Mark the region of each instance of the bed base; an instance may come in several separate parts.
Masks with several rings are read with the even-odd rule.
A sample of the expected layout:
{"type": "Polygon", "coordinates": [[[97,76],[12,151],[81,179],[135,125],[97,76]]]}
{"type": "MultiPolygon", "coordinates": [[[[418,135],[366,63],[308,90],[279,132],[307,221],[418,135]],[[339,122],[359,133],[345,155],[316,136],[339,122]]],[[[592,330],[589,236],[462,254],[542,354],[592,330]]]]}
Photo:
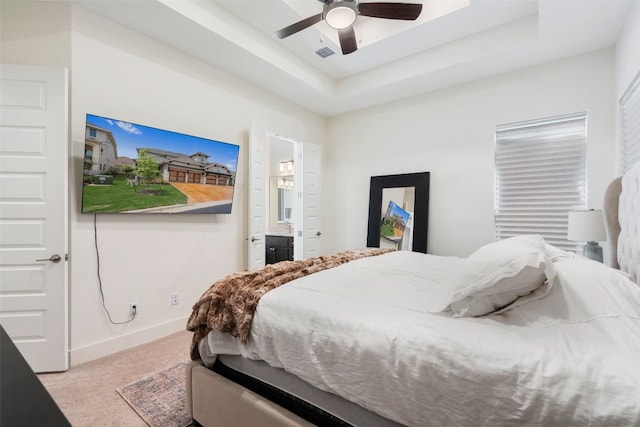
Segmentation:
{"type": "Polygon", "coordinates": [[[253,427],[257,426],[266,427],[310,427],[314,425],[300,417],[252,391],[245,388],[209,369],[204,366],[200,360],[190,362],[187,366],[186,379],[186,411],[196,422],[204,427],[253,427]]]}

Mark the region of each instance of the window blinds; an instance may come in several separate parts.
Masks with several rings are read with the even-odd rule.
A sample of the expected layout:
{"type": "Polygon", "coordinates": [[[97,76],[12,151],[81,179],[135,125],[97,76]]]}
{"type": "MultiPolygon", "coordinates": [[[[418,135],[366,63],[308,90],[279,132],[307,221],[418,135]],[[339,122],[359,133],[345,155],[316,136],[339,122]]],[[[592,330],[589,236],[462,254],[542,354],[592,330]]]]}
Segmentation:
{"type": "Polygon", "coordinates": [[[640,161],[640,72],[629,87],[623,96],[620,101],[620,125],[622,146],[621,147],[621,160],[622,174],[630,169],[632,165],[640,161]]]}
{"type": "Polygon", "coordinates": [[[570,115],[498,126],[496,130],[495,153],[495,200],[494,205],[495,239],[500,240],[520,234],[540,234],[548,243],[561,248],[571,250],[576,249],[576,242],[567,241],[567,223],[569,209],[586,209],[586,112],[570,115]]]}

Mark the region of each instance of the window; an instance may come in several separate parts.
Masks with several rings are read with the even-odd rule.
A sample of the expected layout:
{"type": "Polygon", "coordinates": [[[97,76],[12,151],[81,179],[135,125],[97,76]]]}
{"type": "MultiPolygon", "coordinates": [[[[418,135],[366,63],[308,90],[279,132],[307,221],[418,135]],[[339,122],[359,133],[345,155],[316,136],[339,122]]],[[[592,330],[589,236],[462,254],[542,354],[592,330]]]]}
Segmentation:
{"type": "Polygon", "coordinates": [[[640,72],[635,78],[623,96],[620,101],[620,120],[621,140],[622,144],[621,151],[621,162],[622,174],[630,169],[632,165],[640,161],[640,72]]]}
{"type": "Polygon", "coordinates": [[[495,156],[495,200],[494,205],[495,239],[499,240],[522,234],[540,234],[550,244],[568,250],[576,250],[576,243],[567,241],[567,222],[569,209],[586,209],[586,112],[570,115],[502,125],[496,127],[495,156]]]}
{"type": "Polygon", "coordinates": [[[97,133],[96,129],[92,128],[89,128],[89,135],[90,137],[95,139],[97,134],[97,133]]]}
{"type": "Polygon", "coordinates": [[[84,165],[83,167],[85,171],[90,171],[92,170],[93,162],[93,147],[89,145],[85,144],[84,165]]]}

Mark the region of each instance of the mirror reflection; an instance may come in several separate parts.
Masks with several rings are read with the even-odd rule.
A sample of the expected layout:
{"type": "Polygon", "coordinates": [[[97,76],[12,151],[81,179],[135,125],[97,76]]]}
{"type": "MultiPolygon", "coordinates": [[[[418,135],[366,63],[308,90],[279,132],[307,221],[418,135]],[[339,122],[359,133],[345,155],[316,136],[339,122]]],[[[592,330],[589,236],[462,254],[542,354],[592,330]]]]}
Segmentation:
{"type": "Polygon", "coordinates": [[[380,216],[381,220],[380,225],[380,248],[391,248],[399,250],[413,250],[413,235],[412,230],[415,201],[415,187],[395,187],[382,189],[382,199],[380,216]]]}
{"type": "Polygon", "coordinates": [[[266,235],[275,236],[284,236],[293,237],[297,208],[297,200],[294,196],[294,191],[296,168],[294,161],[295,155],[295,145],[293,141],[276,136],[270,136],[268,140],[268,144],[265,151],[265,171],[268,177],[266,184],[265,204],[267,208],[266,223],[266,235]]]}
{"type": "Polygon", "coordinates": [[[294,204],[294,179],[293,174],[289,176],[274,176],[270,178],[270,202],[271,212],[270,216],[273,227],[279,224],[292,224],[292,215],[294,204]]]}

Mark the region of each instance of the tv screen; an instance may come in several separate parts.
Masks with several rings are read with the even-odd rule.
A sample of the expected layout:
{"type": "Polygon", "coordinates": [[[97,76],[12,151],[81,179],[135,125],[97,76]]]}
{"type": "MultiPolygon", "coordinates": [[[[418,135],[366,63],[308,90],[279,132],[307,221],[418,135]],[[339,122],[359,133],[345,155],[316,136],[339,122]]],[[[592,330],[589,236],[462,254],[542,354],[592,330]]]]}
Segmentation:
{"type": "Polygon", "coordinates": [[[239,151],[239,146],[223,142],[146,126],[116,119],[87,114],[86,121],[83,173],[82,213],[148,213],[191,214],[231,214],[239,151]]]}

